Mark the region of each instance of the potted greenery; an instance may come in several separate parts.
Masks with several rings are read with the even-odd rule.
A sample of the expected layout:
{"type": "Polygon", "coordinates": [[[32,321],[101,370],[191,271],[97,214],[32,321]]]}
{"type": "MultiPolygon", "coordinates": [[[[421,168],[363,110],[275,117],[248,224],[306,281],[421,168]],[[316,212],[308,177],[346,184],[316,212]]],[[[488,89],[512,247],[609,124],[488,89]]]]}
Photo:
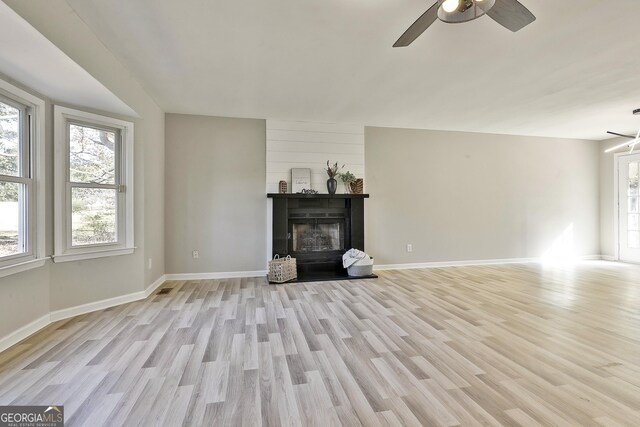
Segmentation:
{"type": "Polygon", "coordinates": [[[335,178],[339,173],[338,173],[340,169],[344,168],[343,164],[341,168],[336,161],[332,166],[327,159],[327,166],[326,171],[329,178],[327,181],[327,185],[328,193],[334,195],[337,189],[337,182],[335,178]]]}
{"type": "Polygon", "coordinates": [[[356,177],[349,171],[347,171],[343,173],[338,174],[343,183],[346,191],[348,194],[352,193],[352,189],[351,187],[352,183],[356,182],[356,177]]]}

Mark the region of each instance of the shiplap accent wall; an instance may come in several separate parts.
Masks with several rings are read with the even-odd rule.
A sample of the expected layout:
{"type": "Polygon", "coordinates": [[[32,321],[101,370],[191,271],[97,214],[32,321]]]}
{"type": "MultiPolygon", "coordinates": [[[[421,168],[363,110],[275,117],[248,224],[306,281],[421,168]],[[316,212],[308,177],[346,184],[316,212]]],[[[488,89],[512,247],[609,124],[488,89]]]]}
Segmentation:
{"type": "MultiPolygon", "coordinates": [[[[327,193],[326,182],[328,178],[325,171],[326,161],[337,162],[341,165],[345,164],[343,171],[349,170],[358,178],[364,178],[365,169],[364,140],[364,126],[360,125],[266,120],[266,192],[271,193],[277,193],[279,180],[285,180],[288,184],[288,191],[291,192],[291,168],[310,168],[312,173],[311,178],[312,188],[322,193],[327,193]]],[[[272,199],[267,200],[267,247],[266,251],[267,259],[271,259],[272,249],[272,199]]],[[[344,187],[339,179],[337,192],[344,193],[344,187]]]]}
{"type": "MultiPolygon", "coordinates": [[[[341,165],[345,164],[343,171],[350,171],[358,178],[364,178],[365,168],[364,143],[364,126],[360,125],[266,120],[266,188],[267,192],[278,192],[278,184],[281,179],[287,181],[289,193],[291,190],[291,168],[310,168],[312,173],[311,178],[312,188],[322,193],[327,193],[326,182],[328,178],[325,171],[326,161],[337,162],[341,165]]],[[[338,179],[338,192],[345,192],[342,182],[338,179]]]]}

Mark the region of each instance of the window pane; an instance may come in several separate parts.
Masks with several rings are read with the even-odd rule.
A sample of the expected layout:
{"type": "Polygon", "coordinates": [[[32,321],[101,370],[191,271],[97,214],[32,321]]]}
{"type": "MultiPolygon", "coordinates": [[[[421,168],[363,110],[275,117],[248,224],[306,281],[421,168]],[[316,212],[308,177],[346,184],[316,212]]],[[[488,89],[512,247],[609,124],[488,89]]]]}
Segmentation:
{"type": "Polygon", "coordinates": [[[636,214],[630,214],[628,217],[628,230],[636,231],[640,231],[639,223],[639,219],[640,215],[636,214]]]}
{"type": "Polygon", "coordinates": [[[116,205],[116,190],[112,189],[82,188],[72,188],[72,245],[74,246],[117,242],[116,217],[117,208],[116,205]]]}
{"type": "Polygon", "coordinates": [[[628,203],[628,212],[631,213],[639,213],[639,206],[640,208],[639,201],[640,199],[637,197],[630,197],[628,203]]]}
{"type": "Polygon", "coordinates": [[[18,176],[20,172],[20,156],[19,158],[20,150],[19,143],[20,137],[19,133],[20,125],[20,110],[7,104],[0,102],[0,174],[12,176],[18,176]]]}
{"type": "Polygon", "coordinates": [[[628,196],[636,196],[640,193],[638,192],[639,178],[639,162],[631,162],[629,165],[629,181],[628,196]]]}
{"type": "Polygon", "coordinates": [[[628,233],[628,247],[632,249],[640,249],[640,232],[638,231],[631,231],[629,232],[628,233]]]}
{"type": "Polygon", "coordinates": [[[114,132],[102,130],[74,124],[70,124],[69,134],[70,136],[70,157],[69,161],[70,167],[70,182],[89,183],[115,184],[115,144],[116,136],[114,132]]]}
{"type": "Polygon", "coordinates": [[[639,166],[638,162],[631,162],[629,165],[629,180],[632,181],[638,181],[639,179],[639,166]]]}
{"type": "Polygon", "coordinates": [[[16,183],[0,182],[0,257],[14,255],[26,252],[24,233],[25,228],[23,211],[21,204],[24,199],[24,186],[16,183]]]}

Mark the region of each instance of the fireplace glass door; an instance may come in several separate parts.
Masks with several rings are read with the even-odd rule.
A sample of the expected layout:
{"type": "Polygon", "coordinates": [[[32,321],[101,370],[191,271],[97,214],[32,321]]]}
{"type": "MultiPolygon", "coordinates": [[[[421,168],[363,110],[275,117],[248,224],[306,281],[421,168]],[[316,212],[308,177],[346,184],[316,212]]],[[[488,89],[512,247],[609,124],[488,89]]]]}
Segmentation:
{"type": "Polygon", "coordinates": [[[324,252],[340,251],[344,251],[344,220],[340,220],[326,219],[322,220],[318,219],[311,219],[303,221],[291,223],[291,252],[301,254],[316,254],[324,252]]]}

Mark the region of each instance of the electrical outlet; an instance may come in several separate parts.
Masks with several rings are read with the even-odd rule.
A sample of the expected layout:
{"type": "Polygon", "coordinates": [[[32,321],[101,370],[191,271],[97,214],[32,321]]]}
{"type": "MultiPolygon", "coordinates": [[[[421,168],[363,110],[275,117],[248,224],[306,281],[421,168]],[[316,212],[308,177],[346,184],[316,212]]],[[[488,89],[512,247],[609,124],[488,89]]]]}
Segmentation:
{"type": "Polygon", "coordinates": [[[413,250],[412,244],[407,244],[406,247],[407,252],[412,252],[413,250]]]}
{"type": "Polygon", "coordinates": [[[149,258],[148,261],[148,269],[151,270],[152,268],[152,258],[149,258]]]}
{"type": "Polygon", "coordinates": [[[193,250],[193,253],[192,254],[194,259],[198,259],[199,257],[199,251],[197,250],[193,250]]]}

